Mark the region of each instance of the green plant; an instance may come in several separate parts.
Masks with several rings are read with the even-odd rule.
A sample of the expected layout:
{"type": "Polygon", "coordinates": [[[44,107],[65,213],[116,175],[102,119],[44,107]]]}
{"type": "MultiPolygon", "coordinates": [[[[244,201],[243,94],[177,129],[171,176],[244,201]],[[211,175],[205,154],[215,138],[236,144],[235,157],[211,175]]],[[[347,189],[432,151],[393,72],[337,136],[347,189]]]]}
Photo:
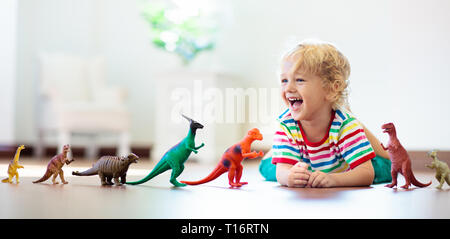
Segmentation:
{"type": "Polygon", "coordinates": [[[214,37],[217,30],[213,17],[198,8],[193,8],[185,9],[179,6],[170,7],[153,4],[148,4],[144,9],[142,14],[145,19],[151,26],[151,31],[152,43],[156,46],[170,52],[173,52],[180,56],[185,64],[190,63],[201,51],[213,50],[215,41],[214,37]]]}

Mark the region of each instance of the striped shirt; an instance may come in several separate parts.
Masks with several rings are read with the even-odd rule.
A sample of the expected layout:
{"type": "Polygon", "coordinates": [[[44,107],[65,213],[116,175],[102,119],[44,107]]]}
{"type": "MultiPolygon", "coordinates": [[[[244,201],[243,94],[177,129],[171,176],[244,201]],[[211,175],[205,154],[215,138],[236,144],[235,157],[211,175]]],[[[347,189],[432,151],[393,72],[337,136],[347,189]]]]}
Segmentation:
{"type": "Polygon", "coordinates": [[[280,128],[275,132],[273,146],[272,164],[281,163],[295,164],[300,161],[307,163],[309,166],[309,171],[314,171],[319,170],[326,173],[334,173],[347,171],[375,157],[374,151],[365,135],[364,130],[361,124],[351,113],[341,109],[335,111],[334,116],[330,121],[329,130],[328,134],[320,142],[312,142],[308,141],[299,122],[294,120],[288,110],[281,114],[278,119],[280,128]]]}

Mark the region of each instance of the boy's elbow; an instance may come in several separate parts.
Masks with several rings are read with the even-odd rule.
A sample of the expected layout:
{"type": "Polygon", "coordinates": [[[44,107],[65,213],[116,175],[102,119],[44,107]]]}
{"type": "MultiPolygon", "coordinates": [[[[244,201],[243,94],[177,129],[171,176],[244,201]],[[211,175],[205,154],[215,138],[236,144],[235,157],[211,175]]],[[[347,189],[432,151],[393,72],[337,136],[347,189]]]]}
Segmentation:
{"type": "Polygon", "coordinates": [[[375,177],[375,173],[373,169],[373,166],[371,170],[368,170],[368,177],[367,175],[368,180],[366,184],[366,186],[370,186],[373,182],[375,177]]]}
{"type": "Polygon", "coordinates": [[[366,171],[365,174],[365,179],[363,183],[364,185],[362,186],[368,186],[372,184],[375,177],[375,174],[373,166],[371,160],[370,160],[366,162],[365,161],[364,170],[366,171]]]}

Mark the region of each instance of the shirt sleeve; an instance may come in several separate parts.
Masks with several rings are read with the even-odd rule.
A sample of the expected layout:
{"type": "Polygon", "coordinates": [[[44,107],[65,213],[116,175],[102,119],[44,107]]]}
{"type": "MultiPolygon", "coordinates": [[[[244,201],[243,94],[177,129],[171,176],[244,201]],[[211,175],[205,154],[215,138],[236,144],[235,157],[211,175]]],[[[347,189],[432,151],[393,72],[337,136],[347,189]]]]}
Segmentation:
{"type": "Polygon", "coordinates": [[[300,161],[300,150],[299,148],[287,127],[280,122],[280,127],[275,133],[273,138],[272,155],[272,164],[283,163],[287,163],[293,165],[300,161]]]}
{"type": "Polygon", "coordinates": [[[339,139],[338,144],[339,149],[343,158],[349,165],[351,170],[352,169],[365,162],[374,158],[375,157],[375,153],[369,141],[365,135],[364,130],[360,122],[354,118],[350,118],[343,122],[340,131],[340,135],[339,139]]]}

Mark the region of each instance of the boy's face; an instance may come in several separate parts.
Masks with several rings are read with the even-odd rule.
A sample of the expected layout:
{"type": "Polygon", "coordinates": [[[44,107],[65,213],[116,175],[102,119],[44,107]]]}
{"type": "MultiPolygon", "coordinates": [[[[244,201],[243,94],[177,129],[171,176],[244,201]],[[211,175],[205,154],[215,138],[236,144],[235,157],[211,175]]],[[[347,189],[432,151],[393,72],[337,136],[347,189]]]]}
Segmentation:
{"type": "Polygon", "coordinates": [[[299,121],[304,120],[308,121],[316,119],[325,115],[329,115],[332,108],[331,103],[327,98],[327,93],[323,86],[322,79],[316,75],[300,71],[294,69],[296,60],[295,58],[291,59],[287,58],[282,63],[282,70],[280,78],[281,88],[281,96],[284,102],[288,107],[294,119],[299,121]]]}

